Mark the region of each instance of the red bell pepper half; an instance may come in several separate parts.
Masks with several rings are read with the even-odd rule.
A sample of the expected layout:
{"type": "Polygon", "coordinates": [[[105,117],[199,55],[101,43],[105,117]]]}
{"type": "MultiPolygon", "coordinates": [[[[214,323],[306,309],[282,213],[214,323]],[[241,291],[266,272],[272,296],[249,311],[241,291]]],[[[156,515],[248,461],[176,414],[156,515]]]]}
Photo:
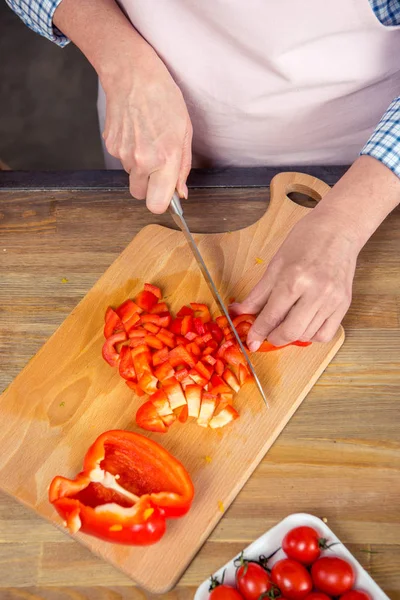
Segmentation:
{"type": "Polygon", "coordinates": [[[162,538],[166,529],[166,519],[180,517],[187,513],[190,508],[194,494],[194,488],[189,475],[181,463],[157,443],[137,433],[119,430],[105,432],[99,436],[85,456],[83,470],[72,480],[59,476],[55,477],[51,483],[49,491],[49,499],[72,533],[79,531],[115,543],[134,545],[147,545],[154,544],[162,538]]]}

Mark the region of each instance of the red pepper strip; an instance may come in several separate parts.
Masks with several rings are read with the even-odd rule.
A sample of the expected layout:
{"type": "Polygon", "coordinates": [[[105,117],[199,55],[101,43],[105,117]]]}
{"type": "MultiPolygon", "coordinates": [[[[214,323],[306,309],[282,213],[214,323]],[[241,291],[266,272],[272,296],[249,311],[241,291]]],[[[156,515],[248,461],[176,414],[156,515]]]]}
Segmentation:
{"type": "Polygon", "coordinates": [[[223,330],[224,328],[228,326],[228,321],[226,317],[224,316],[220,316],[216,318],[216,322],[219,327],[223,330]]]}
{"type": "Polygon", "coordinates": [[[149,312],[157,303],[158,299],[156,295],[149,291],[143,290],[144,291],[140,292],[136,299],[136,303],[144,310],[149,312]]]}
{"type": "Polygon", "coordinates": [[[184,336],[186,336],[188,332],[193,332],[193,326],[194,328],[193,321],[193,317],[191,316],[184,316],[182,320],[181,328],[181,332],[180,333],[184,336]]]}
{"type": "Polygon", "coordinates": [[[218,347],[218,343],[216,341],[212,340],[211,342],[208,342],[208,344],[206,348],[204,349],[203,353],[203,357],[207,357],[207,356],[212,354],[216,351],[218,347]]]}
{"type": "Polygon", "coordinates": [[[168,305],[164,302],[160,302],[154,306],[151,310],[151,314],[159,314],[164,312],[168,312],[168,305]]]}
{"type": "Polygon", "coordinates": [[[165,519],[179,517],[187,513],[193,500],[194,490],[190,477],[180,462],[157,443],[137,433],[116,430],[103,433],[89,449],[84,460],[83,470],[72,480],[57,476],[52,480],[49,491],[49,500],[73,532],[80,531],[114,543],[137,545],[150,545],[161,539],[166,529],[165,519]]]}
{"type": "Polygon", "coordinates": [[[170,348],[174,348],[175,346],[175,337],[172,333],[165,329],[161,329],[157,335],[158,339],[160,339],[164,344],[170,348]]]}
{"type": "Polygon", "coordinates": [[[206,333],[206,329],[203,322],[200,317],[195,317],[193,320],[193,327],[195,332],[200,336],[205,334],[206,333]]]}
{"type": "Polygon", "coordinates": [[[233,324],[235,328],[240,324],[244,322],[252,324],[254,323],[256,319],[256,315],[248,314],[241,314],[243,315],[239,315],[232,319],[233,324]]]}
{"type": "Polygon", "coordinates": [[[203,388],[207,385],[208,381],[209,380],[202,375],[194,368],[189,371],[189,375],[190,377],[193,381],[195,383],[203,388]]]}
{"type": "Polygon", "coordinates": [[[175,334],[181,334],[183,318],[176,318],[174,319],[173,319],[170,325],[170,331],[175,334]]]}
{"type": "Polygon", "coordinates": [[[178,311],[177,316],[178,318],[182,318],[186,316],[193,316],[194,311],[192,310],[194,309],[187,307],[189,306],[184,306],[178,311]]]}
{"type": "Polygon", "coordinates": [[[203,353],[203,362],[209,364],[214,367],[216,366],[217,360],[210,354],[205,355],[205,357],[203,353]]]}
{"type": "Polygon", "coordinates": [[[147,330],[139,327],[140,328],[133,329],[133,330],[129,332],[129,337],[130,339],[137,338],[145,338],[145,337],[147,334],[147,330]]]}
{"type": "Polygon", "coordinates": [[[223,358],[226,350],[230,347],[233,346],[233,342],[229,340],[229,341],[224,342],[220,347],[217,352],[217,358],[223,358]]]}
{"type": "Polygon", "coordinates": [[[141,396],[145,395],[145,393],[136,382],[131,381],[127,380],[129,381],[126,381],[126,385],[131,389],[135,391],[136,395],[141,396]]]}
{"type": "Polygon", "coordinates": [[[186,347],[182,345],[176,347],[169,352],[169,360],[173,367],[183,363],[191,367],[195,367],[195,361],[193,357],[186,347]]]}
{"type": "Polygon", "coordinates": [[[141,320],[140,314],[136,313],[128,320],[124,324],[125,329],[129,334],[131,330],[132,330],[138,325],[141,320]]]}
{"type": "Polygon", "coordinates": [[[113,367],[117,366],[119,358],[119,354],[115,347],[116,344],[127,340],[127,334],[123,331],[114,334],[107,339],[104,343],[102,349],[102,355],[105,360],[113,367]]]}
{"type": "Polygon", "coordinates": [[[235,375],[228,369],[226,369],[223,374],[223,378],[226,383],[237,393],[240,391],[240,386],[238,381],[235,375]]]}
{"type": "Polygon", "coordinates": [[[121,377],[127,380],[136,380],[136,370],[135,372],[130,346],[122,346],[120,354],[119,369],[119,373],[121,377]]]}
{"type": "Polygon", "coordinates": [[[203,391],[199,385],[192,384],[188,384],[185,389],[185,396],[187,401],[188,411],[188,416],[193,417],[197,419],[199,415],[202,395],[203,391]]]}
{"type": "Polygon", "coordinates": [[[155,335],[160,331],[160,327],[155,325],[152,323],[144,323],[143,325],[143,329],[155,335]]]}
{"type": "Polygon", "coordinates": [[[150,347],[157,350],[161,350],[164,346],[164,345],[160,339],[153,335],[149,335],[145,337],[144,342],[150,347]]]}
{"type": "Polygon", "coordinates": [[[186,404],[186,399],[180,384],[175,377],[172,377],[162,382],[163,388],[169,400],[171,407],[173,410],[182,406],[186,404]]]}
{"type": "Polygon", "coordinates": [[[218,400],[217,396],[207,392],[203,392],[199,416],[197,421],[198,425],[203,427],[207,427],[211,419],[218,404],[218,400]]]}
{"type": "Polygon", "coordinates": [[[217,375],[222,376],[223,373],[225,369],[225,366],[222,360],[221,359],[217,359],[215,365],[215,371],[217,375]]]}
{"type": "Polygon", "coordinates": [[[297,346],[304,347],[311,345],[311,342],[306,342],[296,341],[290,344],[289,344],[282,346],[276,347],[266,340],[261,344],[261,345],[258,351],[256,352],[266,352],[278,350],[293,345],[297,346]]]}
{"type": "Polygon", "coordinates": [[[173,367],[169,361],[167,360],[161,364],[155,369],[154,374],[157,379],[162,382],[163,381],[172,377],[175,375],[175,371],[173,367]]]}
{"type": "Polygon", "coordinates": [[[206,304],[196,303],[190,303],[190,305],[193,310],[195,314],[195,317],[200,317],[203,323],[207,323],[211,321],[211,317],[209,309],[207,305],[206,304]]]}
{"type": "Polygon", "coordinates": [[[184,367],[185,368],[175,371],[175,377],[180,383],[187,378],[189,374],[189,370],[188,369],[184,367]]]}
{"type": "Polygon", "coordinates": [[[162,297],[162,294],[160,288],[157,288],[159,287],[152,285],[154,284],[145,283],[144,288],[144,290],[152,293],[156,296],[159,301],[162,297]]]}
{"type": "Polygon", "coordinates": [[[136,414],[136,422],[138,426],[145,430],[154,432],[159,433],[165,433],[168,431],[168,427],[166,426],[162,417],[158,413],[157,409],[151,401],[148,401],[140,406],[136,414]]]}
{"type": "Polygon", "coordinates": [[[199,346],[194,342],[192,342],[186,345],[186,349],[194,356],[198,357],[201,356],[201,350],[199,346]]]}
{"type": "Polygon", "coordinates": [[[138,346],[142,346],[144,343],[145,338],[143,337],[135,337],[130,339],[130,347],[133,348],[137,348],[138,346]]]}
{"type": "Polygon", "coordinates": [[[117,331],[123,331],[124,329],[123,324],[117,313],[110,307],[108,307],[106,313],[105,319],[104,334],[105,338],[107,339],[117,331]]]}
{"type": "Polygon", "coordinates": [[[207,381],[210,380],[212,373],[213,368],[211,366],[207,366],[202,362],[200,361],[196,363],[195,368],[201,376],[207,379],[207,381]]]}
{"type": "Polygon", "coordinates": [[[142,390],[149,395],[157,391],[158,380],[155,376],[148,372],[146,372],[142,374],[143,375],[139,378],[138,383],[139,385],[142,390]]]}
{"type": "MultiPolygon", "coordinates": [[[[152,374],[151,368],[149,364],[149,359],[146,353],[141,352],[141,353],[133,357],[133,361],[135,369],[137,376],[139,382],[141,378],[146,372],[152,374]]],[[[132,349],[132,354],[136,349],[132,349]]]]}
{"type": "Polygon", "coordinates": [[[146,314],[141,316],[141,323],[143,324],[147,323],[151,323],[157,326],[161,326],[160,323],[160,316],[157,314],[146,314]]]}
{"type": "Polygon", "coordinates": [[[209,423],[209,427],[213,429],[224,427],[229,423],[238,418],[239,414],[233,407],[229,405],[225,405],[222,409],[218,411],[216,415],[213,416],[209,423]]]}
{"type": "Polygon", "coordinates": [[[224,354],[224,359],[228,364],[233,365],[238,365],[242,364],[246,366],[247,364],[246,360],[239,347],[234,345],[228,348],[227,348],[224,354]]]}
{"type": "Polygon", "coordinates": [[[177,409],[175,415],[176,413],[176,416],[181,423],[185,423],[187,421],[188,417],[188,408],[187,404],[177,409]]]}
{"type": "Polygon", "coordinates": [[[242,387],[247,381],[252,379],[252,377],[249,372],[246,365],[240,364],[239,365],[239,383],[242,387]]]}
{"type": "Polygon", "coordinates": [[[163,390],[159,389],[154,393],[150,396],[150,400],[156,409],[159,416],[162,417],[173,414],[168,398],[163,390]]]}
{"type": "Polygon", "coordinates": [[[168,356],[169,350],[165,347],[161,350],[159,350],[153,353],[152,358],[152,362],[154,367],[155,367],[159,365],[168,360],[168,356]]]}

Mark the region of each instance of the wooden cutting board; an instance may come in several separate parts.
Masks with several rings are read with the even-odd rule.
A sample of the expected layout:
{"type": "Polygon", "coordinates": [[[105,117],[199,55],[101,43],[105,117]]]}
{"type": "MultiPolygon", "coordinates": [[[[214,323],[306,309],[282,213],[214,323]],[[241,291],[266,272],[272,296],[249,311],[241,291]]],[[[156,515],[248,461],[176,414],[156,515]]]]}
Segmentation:
{"type": "MultiPolygon", "coordinates": [[[[181,233],[151,224],[143,229],[88,293],[56,332],[3,394],[0,398],[0,487],[61,528],[61,520],[48,502],[48,484],[56,473],[72,478],[80,470],[85,452],[98,435],[108,429],[123,428],[135,430],[134,415],[141,402],[101,357],[103,318],[108,305],[117,305],[129,297],[134,297],[146,280],[160,286],[173,311],[189,301],[206,301],[216,310],[207,287],[181,233]]],[[[164,593],[174,585],[253,471],[344,341],[344,333],[341,329],[329,344],[315,344],[307,348],[288,348],[269,354],[251,356],[270,403],[270,409],[266,410],[254,385],[245,385],[235,401],[241,417],[224,431],[205,430],[192,423],[174,425],[166,435],[149,434],[181,460],[191,474],[197,496],[190,512],[184,519],[169,521],[167,534],[156,546],[145,548],[118,546],[78,533],[75,538],[134,579],[139,585],[155,593],[164,593]]],[[[271,202],[263,218],[249,228],[230,233],[194,236],[223,298],[243,299],[259,279],[269,261],[296,222],[310,210],[293,203],[286,195],[292,191],[303,192],[318,200],[330,189],[328,185],[310,176],[296,173],[282,173],[271,181],[271,202]]],[[[264,483],[268,495],[268,481],[264,483]]]]}

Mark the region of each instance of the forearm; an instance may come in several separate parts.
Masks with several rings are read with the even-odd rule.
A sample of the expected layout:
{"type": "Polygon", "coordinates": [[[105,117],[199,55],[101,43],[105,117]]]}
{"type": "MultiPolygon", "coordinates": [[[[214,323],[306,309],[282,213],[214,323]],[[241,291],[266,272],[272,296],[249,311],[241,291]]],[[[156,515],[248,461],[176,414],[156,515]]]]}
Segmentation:
{"type": "Polygon", "coordinates": [[[63,0],[55,11],[53,20],[54,24],[77,45],[90,62],[97,72],[102,81],[117,75],[123,64],[132,69],[136,62],[154,56],[155,52],[130,23],[114,0],[63,0]]]}
{"type": "Polygon", "coordinates": [[[341,179],[321,201],[315,211],[332,221],[337,223],[337,226],[348,232],[349,237],[353,238],[360,250],[374,232],[388,215],[400,202],[400,181],[399,177],[379,161],[369,156],[360,156],[341,179]]]}

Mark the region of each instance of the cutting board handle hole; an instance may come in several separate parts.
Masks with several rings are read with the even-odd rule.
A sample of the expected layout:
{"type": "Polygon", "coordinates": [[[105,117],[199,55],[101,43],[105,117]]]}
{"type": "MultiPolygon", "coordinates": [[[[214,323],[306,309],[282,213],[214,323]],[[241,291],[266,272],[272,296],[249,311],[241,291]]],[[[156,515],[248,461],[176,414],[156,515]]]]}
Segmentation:
{"type": "Polygon", "coordinates": [[[313,208],[322,198],[320,194],[315,190],[305,185],[299,184],[293,184],[287,187],[286,194],[289,199],[295,203],[301,206],[309,208],[313,208]]]}

